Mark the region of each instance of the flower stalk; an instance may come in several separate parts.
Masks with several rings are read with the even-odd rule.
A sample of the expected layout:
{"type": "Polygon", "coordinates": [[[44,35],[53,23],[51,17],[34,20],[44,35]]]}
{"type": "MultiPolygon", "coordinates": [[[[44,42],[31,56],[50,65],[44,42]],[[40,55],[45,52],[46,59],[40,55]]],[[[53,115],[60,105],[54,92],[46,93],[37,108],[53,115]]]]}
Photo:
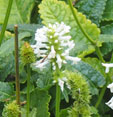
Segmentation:
{"type": "Polygon", "coordinates": [[[58,83],[56,83],[56,115],[55,113],[56,117],[60,117],[60,93],[61,95],[60,87],[58,83]]]}
{"type": "MultiPolygon", "coordinates": [[[[19,75],[19,62],[18,49],[18,26],[16,25],[14,26],[15,34],[15,63],[16,77],[16,101],[19,106],[20,106],[20,88],[19,75]]],[[[21,116],[20,114],[19,117],[21,116]]]]}
{"type": "Polygon", "coordinates": [[[27,68],[27,106],[26,117],[29,117],[30,105],[30,75],[31,77],[30,65],[28,63],[27,68]]]}
{"type": "Polygon", "coordinates": [[[7,9],[4,22],[2,28],[0,35],[0,46],[1,46],[4,35],[7,25],[10,14],[12,6],[13,0],[9,0],[7,9]]]}

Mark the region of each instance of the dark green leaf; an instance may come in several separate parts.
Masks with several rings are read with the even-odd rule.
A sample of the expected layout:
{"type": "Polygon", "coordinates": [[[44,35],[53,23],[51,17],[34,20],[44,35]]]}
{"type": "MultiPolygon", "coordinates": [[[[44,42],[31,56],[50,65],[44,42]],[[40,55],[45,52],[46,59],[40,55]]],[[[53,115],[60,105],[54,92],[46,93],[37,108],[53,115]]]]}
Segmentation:
{"type": "Polygon", "coordinates": [[[4,101],[11,97],[13,94],[14,93],[14,89],[13,85],[10,84],[5,82],[0,82],[0,101],[4,101]]]}

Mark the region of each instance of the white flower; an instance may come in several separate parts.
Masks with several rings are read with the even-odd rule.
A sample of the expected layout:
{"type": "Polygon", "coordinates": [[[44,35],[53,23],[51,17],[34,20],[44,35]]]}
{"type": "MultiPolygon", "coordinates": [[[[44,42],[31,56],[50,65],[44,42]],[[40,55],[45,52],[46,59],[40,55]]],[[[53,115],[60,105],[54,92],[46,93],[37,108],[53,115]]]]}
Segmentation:
{"type": "Polygon", "coordinates": [[[109,87],[112,94],[113,92],[113,83],[109,84],[107,87],[108,89],[109,87]]]}
{"type": "Polygon", "coordinates": [[[70,26],[65,25],[62,21],[59,25],[59,23],[52,24],[54,25],[50,24],[49,23],[48,27],[43,26],[41,29],[37,29],[35,36],[36,44],[34,45],[32,45],[33,50],[34,48],[34,52],[40,59],[40,57],[44,57],[45,59],[44,58],[44,63],[38,63],[41,61],[37,61],[36,63],[36,67],[38,67],[42,69],[42,67],[43,69],[45,64],[49,62],[54,63],[53,65],[52,63],[53,69],[53,70],[57,70],[55,69],[57,68],[61,69],[62,65],[62,64],[66,64],[66,58],[67,60],[71,60],[75,63],[76,63],[81,60],[79,59],[81,58],[74,57],[70,57],[69,54],[70,50],[72,50],[73,49],[75,45],[73,40],[71,40],[71,36],[69,34],[71,28],[70,27],[70,26]],[[40,64],[42,65],[37,65],[40,64]],[[45,62],[46,61],[48,62],[45,62]]]}
{"type": "Polygon", "coordinates": [[[113,67],[113,63],[108,63],[110,64],[104,63],[101,64],[105,67],[106,67],[105,73],[108,73],[109,72],[109,68],[113,67]]]}
{"type": "Polygon", "coordinates": [[[59,78],[58,81],[58,83],[60,87],[62,92],[63,92],[64,88],[64,81],[59,78]]]}
{"type": "Polygon", "coordinates": [[[109,102],[105,103],[107,105],[112,109],[113,109],[113,97],[112,97],[109,102]]]}
{"type": "Polygon", "coordinates": [[[56,52],[54,49],[54,46],[51,46],[51,50],[48,56],[49,59],[54,58],[55,58],[56,52]]]}
{"type": "Polygon", "coordinates": [[[74,65],[75,64],[81,60],[81,58],[76,57],[66,56],[66,59],[69,60],[73,61],[74,65]]]}

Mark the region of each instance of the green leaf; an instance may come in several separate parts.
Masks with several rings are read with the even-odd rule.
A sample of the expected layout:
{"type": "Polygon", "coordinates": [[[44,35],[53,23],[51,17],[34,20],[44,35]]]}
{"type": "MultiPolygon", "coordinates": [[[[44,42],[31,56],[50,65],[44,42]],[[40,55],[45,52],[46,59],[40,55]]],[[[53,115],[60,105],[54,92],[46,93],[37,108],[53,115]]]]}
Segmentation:
{"type": "Polygon", "coordinates": [[[10,84],[6,82],[0,82],[0,101],[4,101],[12,96],[14,92],[14,89],[13,85],[10,84]]]}
{"type": "Polygon", "coordinates": [[[106,34],[101,34],[99,38],[99,41],[104,42],[113,42],[113,35],[108,34],[110,35],[106,34]]]}
{"type": "Polygon", "coordinates": [[[101,27],[102,34],[113,34],[113,22],[112,24],[106,25],[101,27]]]}
{"type": "Polygon", "coordinates": [[[48,90],[52,85],[53,87],[53,75],[51,69],[51,65],[49,64],[45,67],[47,68],[42,69],[44,70],[42,71],[34,66],[30,66],[32,67],[32,70],[36,72],[36,75],[31,77],[33,78],[31,79],[34,79],[33,77],[35,77],[35,79],[36,84],[38,88],[44,90],[48,90]]]}
{"type": "MultiPolygon", "coordinates": [[[[83,60],[84,62],[89,64],[89,65],[93,67],[93,69],[97,70],[99,72],[104,76],[105,76],[105,70],[103,66],[102,65],[101,60],[100,62],[97,58],[93,58],[87,57],[89,58],[84,58],[83,60]]],[[[104,77],[104,79],[105,79],[105,78],[104,77]]]]}
{"type": "Polygon", "coordinates": [[[106,6],[103,16],[103,20],[109,21],[112,20],[113,22],[113,0],[107,0],[106,6]]]}
{"type": "Polygon", "coordinates": [[[88,19],[89,19],[93,20],[91,21],[97,24],[98,26],[102,18],[103,13],[105,8],[106,2],[108,0],[81,0],[77,2],[79,3],[76,4],[77,9],[78,7],[78,11],[79,11],[86,15],[88,19]]]}
{"type": "MultiPolygon", "coordinates": [[[[48,25],[49,23],[54,24],[56,22],[60,22],[58,23],[64,22],[65,24],[70,26],[71,27],[71,31],[70,33],[72,37],[72,38],[75,42],[75,46],[76,45],[73,51],[73,55],[77,55],[76,54],[80,55],[80,57],[82,57],[86,55],[95,51],[95,47],[89,42],[81,31],[79,27],[74,19],[74,18],[70,9],[68,5],[66,5],[66,3],[62,1],[52,0],[43,0],[41,4],[39,6],[40,9],[39,12],[41,15],[42,20],[43,18],[43,24],[48,25]]],[[[91,23],[91,21],[87,19],[86,18],[82,13],[77,12],[77,11],[78,10],[74,9],[81,24],[87,33],[95,40],[97,40],[99,37],[100,31],[95,24],[91,23]]]]}
{"type": "Polygon", "coordinates": [[[14,74],[14,67],[15,69],[14,64],[14,56],[11,54],[10,53],[7,57],[3,57],[1,58],[0,56],[0,81],[4,81],[7,77],[9,74],[13,72],[14,74]]]}
{"type": "MultiPolygon", "coordinates": [[[[30,21],[30,16],[32,8],[33,8],[34,0],[15,0],[13,1],[13,5],[11,11],[11,12],[8,23],[10,24],[23,23],[29,23],[30,21]]],[[[0,24],[3,24],[4,19],[6,11],[8,4],[7,5],[8,0],[0,0],[0,24]]]]}
{"type": "Polygon", "coordinates": [[[31,102],[30,106],[31,104],[31,108],[37,108],[37,112],[36,117],[50,117],[50,113],[48,112],[49,108],[48,105],[49,107],[49,102],[51,98],[50,95],[49,96],[47,91],[42,91],[38,89],[35,89],[31,94],[31,101],[29,102],[31,102]]]}
{"type": "Polygon", "coordinates": [[[100,87],[100,88],[104,86],[105,82],[106,82],[104,76],[98,71],[88,64],[82,61],[77,64],[72,64],[72,62],[68,61],[70,62],[66,65],[66,69],[71,70],[74,72],[76,72],[76,70],[82,74],[83,76],[87,81],[90,87],[90,88],[92,95],[98,94],[98,89],[96,88],[100,87]]]}
{"type": "MultiPolygon", "coordinates": [[[[1,45],[0,50],[0,57],[4,57],[9,55],[10,54],[14,51],[14,38],[12,38],[8,40],[1,45]]],[[[29,32],[22,32],[24,33],[20,33],[19,36],[19,43],[23,38],[31,36],[29,32]]]]}
{"type": "MultiPolygon", "coordinates": [[[[113,42],[106,42],[108,43],[103,43],[103,46],[101,47],[101,51],[103,54],[104,55],[105,55],[112,51],[113,49],[113,42]]],[[[113,34],[113,23],[110,25],[106,25],[101,27],[102,34],[111,35],[112,36],[113,34]]],[[[111,38],[112,38],[112,37],[111,37],[111,38]]]]}

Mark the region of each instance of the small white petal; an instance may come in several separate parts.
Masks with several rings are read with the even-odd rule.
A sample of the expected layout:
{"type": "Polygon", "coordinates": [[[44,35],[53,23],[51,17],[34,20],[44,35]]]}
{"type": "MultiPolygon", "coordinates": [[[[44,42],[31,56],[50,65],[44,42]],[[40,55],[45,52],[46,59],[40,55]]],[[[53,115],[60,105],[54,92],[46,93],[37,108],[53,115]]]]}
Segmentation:
{"type": "Polygon", "coordinates": [[[59,54],[57,54],[56,58],[57,56],[57,61],[56,61],[60,70],[61,66],[62,68],[62,60],[59,54]]]}
{"type": "Polygon", "coordinates": [[[110,99],[111,100],[104,104],[108,105],[112,110],[113,108],[113,97],[110,99]]]}
{"type": "Polygon", "coordinates": [[[69,60],[73,61],[74,65],[75,64],[81,60],[81,58],[76,57],[66,56],[66,59],[69,60]]]}
{"type": "Polygon", "coordinates": [[[64,81],[60,79],[58,79],[58,83],[60,87],[62,92],[63,92],[64,88],[64,81]]]}
{"type": "Polygon", "coordinates": [[[105,73],[108,73],[109,72],[109,68],[113,67],[113,63],[108,64],[106,63],[102,63],[102,66],[106,67],[105,73]]]}
{"type": "Polygon", "coordinates": [[[110,84],[106,87],[109,88],[112,94],[113,92],[113,83],[110,84]]]}
{"type": "Polygon", "coordinates": [[[51,46],[51,51],[48,56],[49,59],[54,58],[55,58],[56,54],[56,51],[54,50],[54,46],[51,46]]]}

